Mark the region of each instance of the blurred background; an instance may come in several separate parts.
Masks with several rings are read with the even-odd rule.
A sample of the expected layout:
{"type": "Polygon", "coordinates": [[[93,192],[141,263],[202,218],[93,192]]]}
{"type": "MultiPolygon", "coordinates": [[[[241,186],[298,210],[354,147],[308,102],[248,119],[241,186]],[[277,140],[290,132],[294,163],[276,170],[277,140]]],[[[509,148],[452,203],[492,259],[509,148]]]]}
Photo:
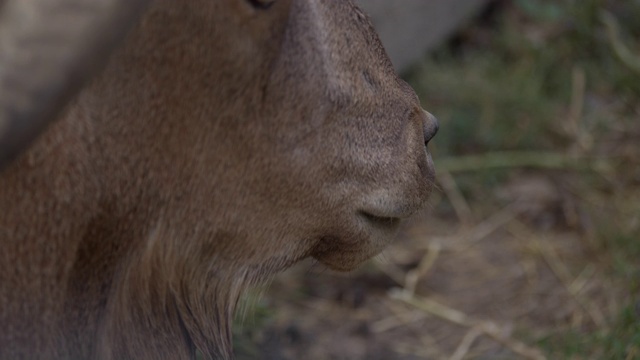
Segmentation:
{"type": "Polygon", "coordinates": [[[440,133],[430,145],[437,171],[438,183],[427,210],[404,228],[398,240],[383,254],[353,273],[333,273],[310,261],[276,277],[270,285],[247,297],[234,330],[238,359],[624,359],[640,359],[640,0],[498,0],[361,0],[362,5],[371,16],[396,67],[420,95],[424,107],[440,119],[440,133]]]}

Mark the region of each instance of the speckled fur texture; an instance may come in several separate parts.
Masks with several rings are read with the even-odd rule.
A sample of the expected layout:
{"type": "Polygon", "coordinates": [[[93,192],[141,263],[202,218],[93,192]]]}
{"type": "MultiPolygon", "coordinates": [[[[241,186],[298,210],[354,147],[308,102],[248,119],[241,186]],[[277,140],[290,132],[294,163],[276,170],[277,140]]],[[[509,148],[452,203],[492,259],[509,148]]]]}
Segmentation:
{"type": "Polygon", "coordinates": [[[207,359],[231,359],[231,323],[235,305],[243,290],[309,256],[336,270],[349,270],[382,250],[393,238],[396,226],[385,222],[387,218],[404,218],[422,207],[433,185],[433,167],[424,143],[435,133],[434,120],[424,113],[413,90],[397,77],[368,19],[348,0],[278,0],[267,9],[255,9],[247,0],[156,0],[104,69],[67,108],[62,117],[0,175],[0,359],[193,359],[197,348],[207,359]]]}

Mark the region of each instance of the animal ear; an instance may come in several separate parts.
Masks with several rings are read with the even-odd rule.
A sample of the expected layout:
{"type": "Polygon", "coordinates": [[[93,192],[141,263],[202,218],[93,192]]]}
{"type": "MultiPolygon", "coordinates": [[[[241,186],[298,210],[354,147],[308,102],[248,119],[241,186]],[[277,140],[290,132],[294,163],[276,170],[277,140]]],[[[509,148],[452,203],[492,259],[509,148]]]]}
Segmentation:
{"type": "Polygon", "coordinates": [[[267,9],[271,7],[276,0],[247,0],[252,6],[258,9],[267,9]]]}

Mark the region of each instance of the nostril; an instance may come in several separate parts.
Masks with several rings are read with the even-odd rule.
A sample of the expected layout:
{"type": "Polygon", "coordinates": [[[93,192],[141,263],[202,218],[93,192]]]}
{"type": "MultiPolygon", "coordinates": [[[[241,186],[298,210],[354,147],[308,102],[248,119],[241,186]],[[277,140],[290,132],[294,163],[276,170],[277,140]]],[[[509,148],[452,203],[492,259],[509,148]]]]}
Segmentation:
{"type": "Polygon", "coordinates": [[[431,139],[435,136],[439,129],[439,124],[437,118],[430,113],[423,109],[425,115],[425,119],[423,123],[424,141],[425,147],[431,139]]]}

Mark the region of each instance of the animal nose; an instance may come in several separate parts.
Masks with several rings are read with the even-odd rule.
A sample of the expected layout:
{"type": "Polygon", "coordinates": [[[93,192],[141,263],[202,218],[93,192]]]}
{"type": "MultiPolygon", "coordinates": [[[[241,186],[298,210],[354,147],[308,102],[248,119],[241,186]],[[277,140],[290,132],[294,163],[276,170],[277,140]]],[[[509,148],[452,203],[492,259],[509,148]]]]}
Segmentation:
{"type": "Polygon", "coordinates": [[[437,133],[439,128],[439,124],[437,118],[430,113],[423,109],[425,116],[423,123],[424,143],[426,147],[429,142],[437,133]]]}

